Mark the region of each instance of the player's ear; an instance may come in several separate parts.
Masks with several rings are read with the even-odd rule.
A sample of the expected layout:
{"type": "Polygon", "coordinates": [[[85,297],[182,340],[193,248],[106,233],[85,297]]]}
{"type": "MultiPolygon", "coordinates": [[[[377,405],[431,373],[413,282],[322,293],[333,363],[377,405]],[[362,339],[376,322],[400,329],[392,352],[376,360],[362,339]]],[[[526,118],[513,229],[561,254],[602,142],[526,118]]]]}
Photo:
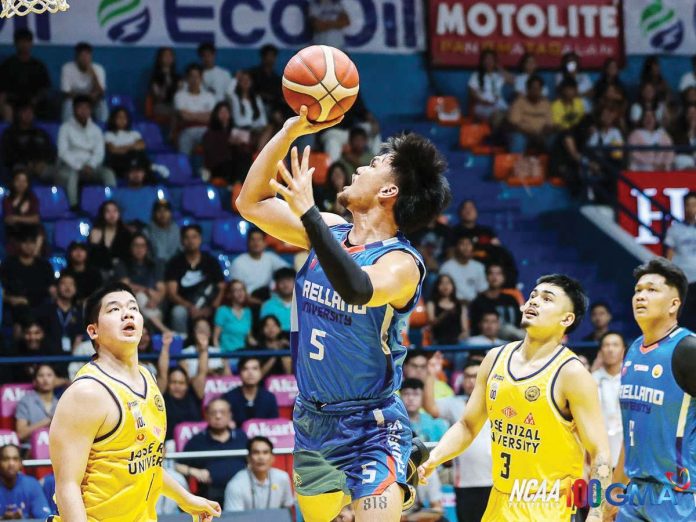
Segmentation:
{"type": "Polygon", "coordinates": [[[381,188],[378,194],[381,199],[386,199],[396,197],[398,194],[399,190],[397,185],[393,183],[388,183],[381,188]]]}
{"type": "Polygon", "coordinates": [[[677,314],[681,305],[681,301],[679,297],[674,297],[671,301],[670,306],[668,312],[671,314],[677,314]]]}
{"type": "Polygon", "coordinates": [[[91,340],[93,341],[97,340],[98,336],[98,331],[96,323],[92,323],[87,326],[86,330],[91,340]]]}
{"type": "Polygon", "coordinates": [[[575,314],[571,312],[569,312],[566,316],[561,322],[561,323],[566,329],[572,325],[574,323],[575,319],[575,314]]]}

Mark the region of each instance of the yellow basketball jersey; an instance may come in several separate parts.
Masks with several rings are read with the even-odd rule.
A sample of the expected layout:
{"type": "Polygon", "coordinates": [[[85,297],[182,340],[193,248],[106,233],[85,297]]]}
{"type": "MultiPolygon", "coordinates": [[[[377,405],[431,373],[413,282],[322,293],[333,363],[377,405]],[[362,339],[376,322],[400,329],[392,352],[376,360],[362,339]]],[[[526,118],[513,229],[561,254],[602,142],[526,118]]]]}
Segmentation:
{"type": "MultiPolygon", "coordinates": [[[[113,431],[96,439],[91,448],[81,488],[89,522],[147,522],[157,520],[155,506],[162,488],[162,465],[166,424],[166,418],[164,402],[154,378],[146,368],[140,367],[145,393],[141,395],[119,379],[112,377],[100,368],[97,360],[84,365],[76,375],[76,379],[94,379],[106,387],[120,409],[120,421],[113,431]]],[[[60,517],[54,517],[54,521],[61,521],[60,517]]]]}
{"type": "Polygon", "coordinates": [[[562,416],[553,400],[553,387],[560,368],[576,356],[567,346],[556,352],[542,368],[528,376],[513,376],[510,371],[510,358],[521,347],[521,343],[504,345],[495,360],[487,381],[486,406],[491,425],[493,469],[493,486],[502,493],[511,493],[516,480],[536,480],[540,483],[546,478],[549,490],[556,480],[568,481],[583,478],[584,451],[578,437],[574,421],[569,421],[562,416]]]}

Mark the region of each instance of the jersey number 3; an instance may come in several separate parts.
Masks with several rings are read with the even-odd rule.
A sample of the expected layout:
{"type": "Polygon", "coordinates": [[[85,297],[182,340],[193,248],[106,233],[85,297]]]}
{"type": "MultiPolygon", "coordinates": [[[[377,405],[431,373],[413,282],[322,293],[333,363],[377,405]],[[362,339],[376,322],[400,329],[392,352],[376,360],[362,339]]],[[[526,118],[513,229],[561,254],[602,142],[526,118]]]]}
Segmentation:
{"type": "Polygon", "coordinates": [[[324,356],[324,346],[320,339],[326,337],[326,332],[315,328],[312,330],[310,343],[317,349],[317,352],[309,352],[309,358],[316,360],[323,360],[324,356]]]}

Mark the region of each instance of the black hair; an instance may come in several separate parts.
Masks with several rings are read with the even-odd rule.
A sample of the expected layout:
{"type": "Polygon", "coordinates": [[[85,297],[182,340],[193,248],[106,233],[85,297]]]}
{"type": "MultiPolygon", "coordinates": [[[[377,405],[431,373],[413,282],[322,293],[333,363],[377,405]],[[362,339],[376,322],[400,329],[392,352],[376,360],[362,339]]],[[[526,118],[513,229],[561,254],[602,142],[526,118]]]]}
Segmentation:
{"type": "Polygon", "coordinates": [[[524,52],[521,56],[518,62],[517,68],[522,74],[524,71],[524,67],[527,61],[532,58],[536,58],[534,54],[529,52],[524,52]]]}
{"type": "Polygon", "coordinates": [[[154,221],[157,210],[162,207],[167,208],[171,213],[172,209],[171,203],[168,200],[164,199],[157,199],[153,204],[151,214],[151,219],[154,221]]]}
{"type": "Polygon", "coordinates": [[[273,272],[273,276],[274,282],[284,278],[288,279],[295,279],[296,273],[294,269],[289,267],[283,267],[273,272]]]}
{"type": "Polygon", "coordinates": [[[56,370],[51,364],[44,362],[41,362],[37,363],[34,369],[34,373],[33,380],[36,380],[40,369],[43,367],[47,367],[53,371],[55,375],[57,375],[57,371],[56,370]]]}
{"type": "Polygon", "coordinates": [[[255,338],[259,340],[263,343],[266,341],[263,331],[266,324],[269,320],[275,322],[277,326],[280,331],[279,336],[274,340],[278,340],[283,338],[282,326],[279,319],[274,314],[269,314],[260,318],[254,332],[255,338]]]}
{"type": "Polygon", "coordinates": [[[621,340],[624,347],[625,349],[627,345],[626,341],[622,334],[616,331],[608,330],[610,331],[605,332],[599,339],[598,343],[601,349],[601,346],[606,338],[611,335],[615,335],[619,337],[621,340]]]}
{"type": "Polygon", "coordinates": [[[444,174],[447,167],[446,162],[433,143],[425,138],[416,134],[404,134],[390,138],[383,148],[383,152],[388,154],[391,168],[395,176],[399,191],[393,210],[397,226],[405,233],[412,233],[424,227],[443,211],[451,199],[450,186],[444,174]]]}
{"type": "Polygon", "coordinates": [[[502,263],[495,261],[496,262],[492,262],[486,266],[486,274],[490,273],[491,268],[496,267],[500,268],[503,272],[503,276],[505,277],[505,271],[503,266],[502,263]]]}
{"type": "Polygon", "coordinates": [[[361,127],[357,126],[352,128],[351,128],[349,132],[349,140],[351,140],[355,137],[363,137],[367,139],[368,135],[365,129],[361,127]]]}
{"type": "Polygon", "coordinates": [[[125,226],[122,220],[121,210],[117,202],[113,200],[105,200],[99,207],[96,218],[94,224],[95,228],[101,228],[106,226],[106,221],[105,217],[106,213],[106,208],[111,205],[115,206],[119,213],[119,217],[116,225],[117,229],[124,228],[125,226]]]}
{"type": "Polygon", "coordinates": [[[15,44],[21,41],[33,41],[33,35],[32,31],[27,28],[19,28],[15,30],[13,37],[13,41],[15,44]]]}
{"type": "Polygon", "coordinates": [[[193,230],[195,230],[201,237],[202,235],[202,229],[200,225],[196,223],[189,223],[184,225],[183,225],[180,230],[180,239],[184,240],[183,239],[188,231],[193,230]]]}
{"type": "Polygon", "coordinates": [[[542,90],[544,86],[544,82],[540,75],[535,74],[531,74],[527,79],[525,85],[528,90],[533,83],[538,83],[542,90]]]}
{"type": "Polygon", "coordinates": [[[213,403],[217,402],[221,402],[225,404],[228,408],[230,412],[231,415],[232,413],[231,404],[225,399],[221,396],[220,396],[213,399],[205,406],[205,410],[206,414],[208,413],[210,408],[213,403]]]}
{"type": "Polygon", "coordinates": [[[267,444],[270,448],[271,452],[273,452],[274,448],[273,444],[270,439],[264,436],[255,436],[247,441],[247,450],[251,455],[252,446],[253,448],[254,443],[261,442],[267,444]]]}
{"type": "Polygon", "coordinates": [[[150,82],[156,84],[166,84],[168,80],[168,74],[162,70],[160,63],[164,52],[171,51],[174,58],[169,70],[174,88],[176,86],[179,76],[176,72],[176,56],[173,47],[158,47],[151,73],[150,82]]]}
{"type": "Polygon", "coordinates": [[[234,125],[232,117],[232,111],[230,105],[227,101],[221,101],[216,104],[210,114],[209,122],[208,127],[210,130],[221,131],[225,131],[228,135],[234,125]],[[223,127],[222,121],[220,120],[219,115],[220,110],[226,107],[230,115],[230,119],[226,127],[223,127]]]}
{"type": "Polygon", "coordinates": [[[137,231],[131,236],[129,245],[129,249],[127,257],[125,262],[129,267],[133,267],[135,260],[132,254],[131,250],[134,243],[136,239],[140,239],[144,240],[146,245],[147,251],[144,260],[145,265],[151,268],[155,268],[156,264],[152,258],[152,251],[150,242],[147,236],[143,232],[137,231]]]}
{"type": "Polygon", "coordinates": [[[593,302],[589,308],[590,313],[592,313],[596,308],[600,307],[604,307],[610,314],[612,313],[611,308],[607,302],[603,301],[595,301],[597,302],[593,302]]]}
{"type": "MultiPolygon", "coordinates": [[[[641,83],[649,82],[650,83],[654,83],[654,79],[652,77],[651,69],[653,65],[658,64],[659,66],[659,57],[654,54],[646,57],[642,67],[640,75],[641,83]]],[[[662,75],[663,74],[659,73],[658,81],[662,81],[662,75]]]]}
{"type": "Polygon", "coordinates": [[[65,271],[60,273],[60,274],[56,280],[56,284],[57,284],[62,280],[66,278],[69,278],[76,282],[75,276],[72,274],[74,273],[66,272],[65,271]]]}
{"type": "Polygon", "coordinates": [[[402,382],[401,390],[410,389],[423,390],[424,386],[423,382],[419,379],[413,378],[407,378],[402,382]]]}
{"type": "Polygon", "coordinates": [[[446,278],[450,280],[452,287],[452,293],[449,297],[452,301],[457,302],[456,296],[457,286],[454,278],[449,275],[444,273],[440,273],[437,278],[432,288],[431,294],[429,300],[437,304],[443,297],[439,290],[439,287],[442,281],[446,278]]]}
{"type": "Polygon", "coordinates": [[[578,66],[579,64],[579,58],[578,54],[574,51],[570,51],[565,53],[562,55],[561,63],[561,67],[563,71],[564,75],[566,73],[565,69],[566,69],[567,64],[574,60],[574,61],[578,62],[578,66]]]}
{"type": "Polygon", "coordinates": [[[91,53],[93,52],[93,48],[92,45],[87,42],[82,41],[80,42],[79,42],[75,45],[74,50],[75,54],[77,55],[84,51],[87,51],[91,53]]]}
{"type": "Polygon", "coordinates": [[[573,78],[568,76],[565,76],[558,86],[558,91],[561,92],[566,88],[573,88],[577,89],[578,87],[577,81],[573,78]]]}
{"type": "Polygon", "coordinates": [[[167,376],[170,377],[173,373],[178,372],[180,372],[184,374],[187,384],[189,383],[189,376],[187,372],[183,367],[177,365],[169,368],[167,372],[167,376]]]}
{"type": "Polygon", "coordinates": [[[195,63],[190,63],[186,68],[185,72],[187,76],[191,71],[197,70],[202,76],[203,71],[202,67],[199,64],[195,63]]]}
{"type": "Polygon", "coordinates": [[[197,49],[197,53],[199,56],[204,52],[208,51],[212,51],[214,53],[216,52],[216,48],[214,44],[211,42],[204,42],[199,45],[197,49]]]}
{"type": "Polygon", "coordinates": [[[537,285],[545,283],[554,285],[562,289],[572,303],[575,318],[572,324],[566,328],[566,333],[572,333],[580,324],[586,312],[588,304],[588,299],[580,282],[568,276],[561,274],[550,274],[538,278],[536,282],[537,285]]]}
{"type": "Polygon", "coordinates": [[[683,270],[673,263],[662,257],[657,257],[639,266],[632,272],[636,282],[642,277],[649,274],[655,274],[660,275],[664,278],[667,285],[677,290],[681,303],[677,315],[680,314],[685,302],[688,288],[688,280],[683,270]]]}
{"type": "Polygon", "coordinates": [[[429,355],[423,350],[419,348],[414,348],[416,349],[409,349],[406,354],[405,361],[404,359],[404,364],[406,364],[416,357],[426,357],[426,359],[429,359],[429,355]]]}
{"type": "Polygon", "coordinates": [[[500,313],[493,307],[488,307],[490,308],[486,308],[481,312],[481,316],[479,322],[486,316],[489,315],[495,315],[499,320],[500,316],[500,313]]]}
{"type": "MultiPolygon", "coordinates": [[[[246,70],[242,70],[240,74],[245,74],[249,76],[251,82],[251,87],[248,92],[249,101],[252,107],[252,116],[255,121],[260,115],[261,108],[257,102],[257,94],[254,88],[253,83],[253,79],[251,79],[251,74],[246,70]]],[[[242,93],[241,82],[237,82],[237,85],[234,91],[240,101],[240,105],[239,105],[241,114],[244,114],[246,111],[245,107],[243,103],[241,103],[242,99],[242,93]]]]}
{"type": "Polygon", "coordinates": [[[278,48],[275,46],[271,44],[264,44],[260,49],[259,55],[262,57],[269,53],[272,53],[277,56],[278,54],[278,48]]]}
{"type": "Polygon", "coordinates": [[[91,109],[92,105],[92,102],[88,95],[81,94],[80,95],[76,95],[73,99],[72,103],[73,111],[78,105],[83,104],[88,104],[91,109]]]}
{"type": "MultiPolygon", "coordinates": [[[[200,316],[195,319],[189,320],[188,333],[187,339],[184,342],[184,346],[196,346],[196,341],[195,328],[198,323],[202,321],[207,323],[209,327],[210,331],[210,339],[212,339],[213,330],[213,326],[210,319],[200,316]]],[[[212,341],[210,343],[212,346],[212,341]]]]}
{"type": "Polygon", "coordinates": [[[106,125],[107,132],[108,131],[116,132],[118,130],[116,127],[116,118],[119,113],[122,112],[126,114],[127,121],[126,126],[124,130],[130,130],[132,125],[132,120],[131,116],[129,112],[124,106],[118,106],[113,108],[113,109],[109,115],[106,125]]]}
{"type": "Polygon", "coordinates": [[[325,200],[335,201],[338,191],[342,190],[343,187],[337,190],[333,184],[331,175],[335,169],[340,169],[344,173],[345,179],[344,185],[349,185],[351,182],[351,174],[344,163],[340,161],[335,161],[328,167],[326,179],[323,186],[325,193],[325,200]]]}
{"type": "Polygon", "coordinates": [[[238,366],[237,365],[239,374],[247,363],[251,361],[256,361],[258,362],[260,367],[261,367],[261,359],[257,357],[253,356],[250,356],[246,357],[242,357],[239,359],[238,366]]]}
{"type": "Polygon", "coordinates": [[[89,250],[86,244],[76,241],[72,241],[69,245],[67,250],[68,258],[72,252],[77,249],[81,249],[88,253],[89,253],[89,250]]]}
{"type": "Polygon", "coordinates": [[[261,234],[265,240],[266,234],[264,231],[259,228],[255,227],[253,227],[248,231],[247,236],[247,246],[251,240],[252,234],[261,234]]]}
{"type": "Polygon", "coordinates": [[[129,285],[120,281],[112,281],[101,287],[95,291],[85,299],[83,310],[84,324],[85,328],[91,324],[96,324],[98,320],[100,308],[101,308],[102,300],[108,294],[116,292],[126,292],[131,294],[137,302],[137,299],[133,290],[129,285]]]}
{"type": "Polygon", "coordinates": [[[478,67],[477,68],[477,78],[480,90],[481,89],[482,91],[485,87],[484,83],[484,79],[486,72],[484,67],[484,63],[487,56],[492,56],[497,60],[497,56],[496,52],[491,49],[486,49],[480,52],[478,67]]]}
{"type": "Polygon", "coordinates": [[[31,178],[29,174],[28,169],[23,165],[16,165],[12,172],[12,179],[10,185],[8,189],[9,193],[9,197],[13,198],[17,196],[14,190],[14,181],[18,176],[23,175],[27,178],[27,188],[26,192],[22,195],[22,201],[28,200],[31,196],[31,178]]]}
{"type": "Polygon", "coordinates": [[[9,443],[0,447],[0,459],[4,456],[4,452],[7,448],[12,447],[16,449],[19,455],[21,461],[21,450],[19,446],[13,443],[9,443]]]}

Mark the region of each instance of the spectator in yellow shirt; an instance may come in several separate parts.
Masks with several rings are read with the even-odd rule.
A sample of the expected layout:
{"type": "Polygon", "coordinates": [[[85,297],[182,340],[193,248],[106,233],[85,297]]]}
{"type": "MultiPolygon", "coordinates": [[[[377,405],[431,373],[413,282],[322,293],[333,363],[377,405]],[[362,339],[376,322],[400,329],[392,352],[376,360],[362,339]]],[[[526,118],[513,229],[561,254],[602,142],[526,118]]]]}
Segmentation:
{"type": "Polygon", "coordinates": [[[553,102],[551,107],[553,122],[560,130],[565,131],[570,130],[581,122],[585,114],[585,110],[583,100],[578,95],[578,89],[576,81],[571,78],[565,78],[559,86],[559,98],[553,102]]]}

